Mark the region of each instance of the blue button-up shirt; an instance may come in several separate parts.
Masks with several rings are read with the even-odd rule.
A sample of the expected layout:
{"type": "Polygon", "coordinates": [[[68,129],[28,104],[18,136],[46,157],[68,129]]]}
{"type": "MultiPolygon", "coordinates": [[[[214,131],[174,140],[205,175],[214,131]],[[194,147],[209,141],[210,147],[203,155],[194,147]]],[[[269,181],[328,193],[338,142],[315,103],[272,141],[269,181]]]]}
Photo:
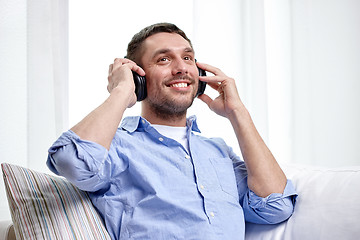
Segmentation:
{"type": "Polygon", "coordinates": [[[265,198],[258,197],[247,187],[247,173],[244,162],[219,138],[207,138],[200,136],[195,117],[188,118],[187,122],[188,130],[189,152],[178,142],[162,135],[153,128],[150,123],[140,117],[129,117],[124,119],[113,140],[109,150],[93,142],[83,140],[70,130],[64,133],[49,150],[48,167],[57,174],[64,176],[81,189],[89,192],[90,198],[104,220],[107,229],[112,239],[198,239],[214,240],[223,239],[244,239],[245,226],[244,221],[259,223],[276,223],[286,220],[292,213],[296,195],[294,188],[289,179],[283,193],[275,193],[265,198]]]}

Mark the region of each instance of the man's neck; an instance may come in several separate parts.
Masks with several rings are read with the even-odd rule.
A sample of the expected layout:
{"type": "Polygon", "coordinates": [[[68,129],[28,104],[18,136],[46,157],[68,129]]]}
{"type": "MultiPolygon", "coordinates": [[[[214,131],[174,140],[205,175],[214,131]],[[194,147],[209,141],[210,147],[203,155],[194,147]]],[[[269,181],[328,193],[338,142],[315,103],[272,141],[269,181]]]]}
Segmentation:
{"type": "Polygon", "coordinates": [[[165,116],[157,114],[152,112],[142,111],[142,112],[141,116],[146,119],[146,120],[152,124],[163,125],[178,127],[185,127],[186,125],[186,113],[185,113],[181,115],[169,115],[165,116]]]}
{"type": "Polygon", "coordinates": [[[164,125],[178,127],[185,127],[186,125],[186,117],[185,117],[182,119],[177,119],[171,118],[167,119],[159,118],[155,118],[148,116],[146,116],[142,115],[142,117],[146,119],[146,120],[152,124],[160,125],[164,125]]]}

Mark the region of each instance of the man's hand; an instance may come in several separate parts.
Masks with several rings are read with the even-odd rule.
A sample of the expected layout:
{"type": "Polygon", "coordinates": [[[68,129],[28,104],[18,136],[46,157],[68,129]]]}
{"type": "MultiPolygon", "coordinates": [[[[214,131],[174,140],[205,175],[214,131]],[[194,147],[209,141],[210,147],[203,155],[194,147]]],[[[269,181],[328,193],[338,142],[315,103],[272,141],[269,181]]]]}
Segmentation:
{"type": "Polygon", "coordinates": [[[139,75],[144,76],[145,74],[144,70],[140,67],[134,62],[128,59],[116,58],[113,64],[110,64],[109,68],[108,79],[108,84],[107,89],[110,94],[114,89],[118,89],[125,95],[127,95],[129,100],[128,107],[132,107],[136,103],[135,86],[133,79],[132,71],[136,71],[139,75]]]}
{"type": "Polygon", "coordinates": [[[140,75],[144,76],[145,74],[144,70],[137,65],[132,61],[128,59],[115,58],[114,63],[109,66],[108,84],[107,88],[110,94],[106,100],[98,107],[91,112],[82,120],[71,129],[74,132],[82,139],[95,142],[109,149],[114,136],[121,120],[126,109],[132,106],[136,103],[135,85],[133,79],[132,71],[136,72],[140,75]]]}
{"type": "Polygon", "coordinates": [[[220,115],[228,118],[233,126],[247,169],[248,175],[248,187],[260,197],[265,197],[272,193],[282,193],[285,187],[287,179],[268,148],[257,131],[248,112],[240,99],[236,88],[234,79],[228,77],[220,70],[210,65],[198,63],[198,67],[214,74],[214,76],[204,77],[198,78],[219,92],[219,96],[213,100],[206,93],[198,97],[207,104],[211,110],[220,115]]]}
{"type": "Polygon", "coordinates": [[[210,65],[201,63],[197,63],[198,67],[214,74],[214,76],[208,76],[200,77],[199,80],[206,82],[211,87],[219,92],[219,96],[214,99],[210,98],[207,94],[203,94],[198,97],[200,99],[208,105],[210,109],[219,115],[228,118],[237,110],[242,108],[243,106],[240,98],[235,84],[235,80],[225,75],[221,70],[210,65]]]}

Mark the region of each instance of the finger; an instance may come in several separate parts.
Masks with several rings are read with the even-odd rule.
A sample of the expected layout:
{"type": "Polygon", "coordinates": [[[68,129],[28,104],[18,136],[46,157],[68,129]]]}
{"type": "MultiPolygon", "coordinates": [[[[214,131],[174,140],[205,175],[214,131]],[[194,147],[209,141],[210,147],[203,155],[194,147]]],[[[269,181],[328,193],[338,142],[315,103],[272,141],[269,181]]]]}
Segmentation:
{"type": "Polygon", "coordinates": [[[204,102],[209,106],[210,106],[211,102],[214,100],[211,98],[206,94],[202,94],[197,97],[204,102]]]}
{"type": "Polygon", "coordinates": [[[114,63],[123,63],[121,64],[130,63],[136,63],[131,60],[126,58],[115,58],[114,61],[114,63]]]}
{"type": "Polygon", "coordinates": [[[110,64],[109,67],[108,75],[110,75],[113,69],[113,64],[110,64]]]}
{"type": "Polygon", "coordinates": [[[218,91],[221,85],[220,83],[216,82],[209,82],[208,85],[215,90],[218,91]]]}
{"type": "Polygon", "coordinates": [[[214,74],[215,75],[224,75],[224,74],[220,69],[208,64],[203,63],[199,62],[196,63],[198,67],[208,72],[210,72],[214,74]]]}
{"type": "Polygon", "coordinates": [[[128,63],[132,63],[136,64],[135,63],[128,59],[120,58],[115,58],[114,61],[113,66],[114,64],[114,68],[120,66],[121,66],[128,63]]]}
{"type": "Polygon", "coordinates": [[[129,64],[130,65],[136,65],[136,63],[129,59],[123,58],[115,58],[114,61],[113,66],[114,64],[114,69],[119,67],[123,65],[129,64]]]}
{"type": "Polygon", "coordinates": [[[115,58],[114,60],[113,69],[116,69],[124,65],[128,66],[131,70],[136,72],[140,75],[143,76],[145,75],[145,71],[133,61],[129,59],[123,58],[115,58]]]}
{"type": "Polygon", "coordinates": [[[131,70],[137,73],[142,76],[145,76],[145,71],[139,66],[135,63],[131,62],[133,63],[129,62],[129,63],[122,64],[128,66],[130,69],[131,70]]]}
{"type": "Polygon", "coordinates": [[[215,75],[213,76],[201,76],[200,75],[199,80],[209,83],[219,83],[223,82],[226,78],[223,76],[215,75]]]}
{"type": "Polygon", "coordinates": [[[143,76],[145,76],[145,72],[140,66],[136,65],[135,65],[132,70],[136,72],[140,75],[143,76]]]}

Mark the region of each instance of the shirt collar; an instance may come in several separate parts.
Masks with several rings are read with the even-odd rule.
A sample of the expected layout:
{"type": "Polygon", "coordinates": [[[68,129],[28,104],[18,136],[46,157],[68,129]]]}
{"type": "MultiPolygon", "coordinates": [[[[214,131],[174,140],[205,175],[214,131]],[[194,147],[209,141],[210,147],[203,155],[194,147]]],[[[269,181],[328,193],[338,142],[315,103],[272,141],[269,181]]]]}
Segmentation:
{"type": "MultiPolygon", "coordinates": [[[[141,117],[142,116],[131,116],[129,117],[125,117],[122,122],[120,126],[123,129],[131,133],[137,130],[138,129],[145,129],[149,127],[151,127],[151,125],[146,119],[141,117]]],[[[187,118],[187,127],[191,128],[192,131],[199,132],[200,134],[200,131],[197,124],[197,119],[195,115],[194,115],[187,118]]]]}
{"type": "Polygon", "coordinates": [[[199,128],[198,129],[197,119],[195,115],[193,115],[187,118],[187,125],[190,129],[191,128],[192,131],[198,132],[200,133],[201,132],[199,128]]]}

